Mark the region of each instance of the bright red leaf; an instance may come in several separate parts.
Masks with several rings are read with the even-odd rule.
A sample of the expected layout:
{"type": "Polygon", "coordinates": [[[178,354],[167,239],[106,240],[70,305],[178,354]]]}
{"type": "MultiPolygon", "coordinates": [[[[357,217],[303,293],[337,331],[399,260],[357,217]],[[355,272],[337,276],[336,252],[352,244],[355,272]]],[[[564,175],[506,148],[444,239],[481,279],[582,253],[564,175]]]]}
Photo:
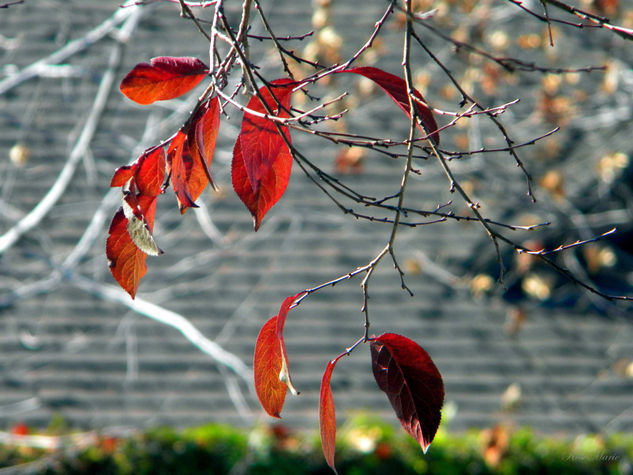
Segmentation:
{"type": "Polygon", "coordinates": [[[188,207],[197,207],[192,198],[189,186],[189,179],[191,175],[194,164],[194,160],[191,154],[189,147],[186,133],[181,130],[172,141],[168,149],[167,156],[167,168],[171,176],[171,182],[178,201],[180,211],[183,215],[188,207]]]}
{"type": "Polygon", "coordinates": [[[121,187],[127,184],[132,177],[139,192],[139,193],[151,196],[156,196],[161,193],[165,174],[165,153],[161,146],[149,152],[144,152],[133,164],[119,167],[115,172],[111,181],[110,187],[121,187]]]}
{"type": "MultiPolygon", "coordinates": [[[[375,82],[410,118],[410,110],[406,82],[405,80],[395,75],[374,67],[358,67],[339,71],[341,73],[352,73],[361,75],[375,82]]],[[[431,110],[420,92],[413,88],[413,94],[417,99],[415,103],[416,110],[425,129],[420,128],[424,134],[428,133],[435,145],[439,145],[440,138],[436,121],[431,110]]]]}
{"type": "Polygon", "coordinates": [[[181,96],[195,87],[205,76],[208,72],[208,67],[199,59],[191,57],[158,57],[152,59],[150,63],[139,63],[128,73],[122,81],[120,87],[121,92],[130,99],[140,104],[147,105],[156,101],[172,99],[181,96]]]}
{"type": "Polygon", "coordinates": [[[277,324],[278,316],[274,316],[265,323],[260,332],[257,338],[254,355],[254,380],[256,392],[262,406],[268,414],[274,417],[279,418],[285,399],[287,387],[279,378],[281,371],[282,363],[281,350],[277,336],[277,324]]]}
{"type": "Polygon", "coordinates": [[[220,112],[219,101],[217,95],[204,104],[200,109],[192,122],[191,128],[188,134],[188,143],[190,152],[193,159],[193,163],[188,180],[188,185],[191,199],[195,201],[199,197],[206,187],[209,182],[215,188],[214,183],[209,170],[214,153],[220,122],[220,112]]]}
{"type": "MultiPolygon", "coordinates": [[[[234,147],[232,167],[232,180],[234,189],[254,217],[254,230],[258,229],[265,214],[283,195],[287,187],[291,172],[292,158],[288,145],[280,134],[274,121],[245,112],[240,133],[234,147]]],[[[262,87],[259,91],[262,100],[256,95],[249,101],[247,108],[254,111],[268,114],[264,103],[276,117],[289,118],[290,101],[294,82],[288,79],[279,79],[271,83],[270,88],[262,87]]],[[[287,141],[291,140],[287,128],[282,125],[281,129],[287,141]]]]}
{"type": "Polygon", "coordinates": [[[147,269],[146,262],[147,255],[157,255],[163,253],[155,243],[152,233],[157,196],[161,193],[165,174],[165,154],[163,148],[159,147],[151,151],[143,153],[133,164],[116,169],[110,185],[123,187],[123,201],[122,206],[115,215],[111,224],[106,244],[106,254],[112,274],[119,284],[134,298],[140,281],[147,269]]]}
{"type": "Polygon", "coordinates": [[[292,384],[288,368],[287,356],[283,336],[283,329],[288,311],[300,293],[284,300],[278,314],[267,321],[261,329],[257,339],[254,355],[254,376],[256,392],[262,406],[270,416],[279,418],[285,399],[287,388],[294,394],[299,394],[292,384]]]}
{"type": "Polygon", "coordinates": [[[413,341],[403,336],[391,333],[387,333],[372,339],[370,344],[373,372],[379,388],[386,393],[393,408],[404,429],[417,440],[425,453],[432,441],[440,424],[442,407],[444,398],[444,388],[441,375],[427,352],[413,341]]]}
{"type": "Polygon", "coordinates": [[[137,162],[131,165],[125,165],[120,167],[116,169],[114,174],[111,180],[110,187],[120,187],[125,185],[135,174],[138,167],[138,159],[137,162]]]}
{"type": "Polygon", "coordinates": [[[162,189],[165,178],[165,170],[166,164],[165,153],[163,147],[159,147],[147,155],[144,154],[139,160],[138,167],[135,176],[135,180],[138,191],[141,195],[152,196],[157,196],[162,193],[162,189]]]}
{"type": "Polygon", "coordinates": [[[333,370],[338,360],[346,354],[342,354],[332,361],[329,361],[322,379],[320,391],[319,416],[320,426],[320,432],[322,448],[325,458],[329,466],[336,472],[334,460],[335,456],[336,426],[336,422],[335,407],[330,382],[333,370]]]}
{"type": "Polygon", "coordinates": [[[123,207],[118,210],[113,219],[109,229],[109,233],[106,243],[106,254],[111,272],[121,287],[125,290],[134,298],[139,284],[147,269],[146,260],[148,254],[140,249],[132,238],[129,231],[130,223],[134,225],[133,232],[139,232],[141,226],[145,227],[150,236],[153,225],[157,196],[138,195],[138,207],[144,219],[140,220],[133,216],[127,217],[123,207]]]}

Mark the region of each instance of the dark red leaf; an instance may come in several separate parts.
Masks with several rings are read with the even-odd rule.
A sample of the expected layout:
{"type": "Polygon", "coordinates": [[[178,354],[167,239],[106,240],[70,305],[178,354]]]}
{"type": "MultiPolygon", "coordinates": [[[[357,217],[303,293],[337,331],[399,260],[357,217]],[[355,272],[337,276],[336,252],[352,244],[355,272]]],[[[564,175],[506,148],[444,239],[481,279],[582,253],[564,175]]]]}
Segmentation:
{"type": "Polygon", "coordinates": [[[199,197],[206,187],[209,182],[215,187],[209,169],[214,153],[220,122],[220,110],[218,97],[214,97],[202,106],[192,123],[191,128],[187,136],[190,153],[193,158],[193,163],[188,181],[189,190],[191,199],[195,201],[199,197]]]}
{"type": "Polygon", "coordinates": [[[440,424],[442,407],[444,398],[444,388],[441,375],[427,352],[413,341],[403,336],[391,333],[387,333],[372,339],[370,345],[374,377],[380,389],[386,393],[393,408],[404,429],[417,440],[425,453],[432,441],[440,424]]]}
{"type": "Polygon", "coordinates": [[[178,97],[193,89],[205,76],[208,72],[208,67],[199,59],[191,57],[158,57],[152,59],[150,63],[139,63],[128,73],[122,81],[120,87],[121,92],[130,99],[140,104],[147,105],[159,100],[166,100],[178,97]]]}
{"type": "Polygon", "coordinates": [[[283,334],[283,329],[288,310],[299,295],[286,298],[283,303],[278,314],[267,321],[261,329],[256,342],[253,367],[256,393],[263,407],[269,415],[279,418],[285,399],[287,389],[291,389],[294,394],[298,394],[291,383],[283,334]]]}
{"type": "MultiPolygon", "coordinates": [[[[232,180],[234,189],[254,217],[255,230],[258,229],[265,214],[283,195],[287,187],[292,167],[292,157],[288,146],[278,131],[275,122],[246,112],[243,119],[241,130],[234,148],[232,167],[232,180]]],[[[289,116],[288,111],[294,82],[287,79],[272,81],[270,89],[262,87],[259,92],[264,102],[256,95],[248,102],[247,109],[267,114],[265,103],[276,117],[285,118],[289,116]]],[[[286,127],[281,127],[287,141],[290,142],[290,136],[286,127]]]]}
{"type": "Polygon", "coordinates": [[[193,157],[191,155],[188,144],[187,135],[181,130],[172,141],[168,149],[167,156],[167,165],[171,175],[171,182],[179,204],[180,212],[184,214],[187,208],[193,207],[197,207],[191,196],[189,188],[189,180],[194,163],[193,157]]]}
{"type": "MultiPolygon", "coordinates": [[[[129,220],[125,213],[123,208],[120,208],[115,215],[110,226],[106,246],[106,254],[112,274],[121,287],[125,290],[134,298],[139,284],[147,269],[146,262],[147,254],[139,249],[133,240],[128,230],[129,220]]],[[[141,226],[147,226],[147,230],[151,233],[153,225],[157,197],[153,196],[139,195],[138,200],[138,209],[144,219],[136,225],[141,226]]],[[[137,219],[131,215],[130,219],[137,219]]]]}
{"type": "MultiPolygon", "coordinates": [[[[370,79],[376,83],[387,95],[391,97],[402,110],[410,117],[410,110],[406,84],[405,80],[397,76],[374,67],[358,67],[339,71],[341,73],[352,73],[361,75],[370,79]]],[[[415,102],[415,107],[425,129],[420,128],[424,134],[428,134],[435,144],[439,145],[440,139],[437,124],[431,110],[420,92],[414,89],[413,94],[417,99],[415,102]]]]}
{"type": "Polygon", "coordinates": [[[344,354],[333,360],[328,362],[321,382],[319,410],[320,430],[322,449],[326,460],[329,466],[336,472],[334,460],[335,456],[336,426],[336,422],[335,407],[331,389],[330,382],[333,370],[336,364],[344,354]]]}

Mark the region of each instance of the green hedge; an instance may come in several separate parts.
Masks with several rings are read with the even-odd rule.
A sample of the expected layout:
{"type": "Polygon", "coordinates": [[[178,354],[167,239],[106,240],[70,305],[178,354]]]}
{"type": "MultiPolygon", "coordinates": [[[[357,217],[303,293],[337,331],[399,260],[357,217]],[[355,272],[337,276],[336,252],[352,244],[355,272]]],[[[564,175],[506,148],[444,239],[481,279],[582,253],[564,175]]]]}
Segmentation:
{"type": "MultiPolygon", "coordinates": [[[[16,445],[0,445],[0,467],[19,465],[19,473],[46,474],[119,474],[123,475],[192,474],[332,474],[323,459],[318,438],[291,431],[283,426],[261,427],[247,432],[218,424],[179,431],[169,428],[158,428],[124,438],[101,436],[94,445],[80,450],[69,448],[57,451],[28,448],[16,445]]],[[[456,435],[440,432],[425,456],[412,439],[393,427],[364,418],[357,418],[340,429],[337,442],[337,468],[340,474],[514,474],[624,474],[633,472],[633,435],[583,436],[570,440],[537,437],[528,428],[512,431],[502,427],[456,435]]]]}

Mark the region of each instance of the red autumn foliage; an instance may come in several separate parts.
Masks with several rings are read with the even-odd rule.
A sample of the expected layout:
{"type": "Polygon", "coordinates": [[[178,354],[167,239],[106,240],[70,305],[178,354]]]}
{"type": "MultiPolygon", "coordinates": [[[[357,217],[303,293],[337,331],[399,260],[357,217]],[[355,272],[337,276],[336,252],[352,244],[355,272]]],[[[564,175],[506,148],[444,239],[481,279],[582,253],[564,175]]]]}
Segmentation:
{"type": "Polygon", "coordinates": [[[286,298],[280,307],[279,314],[268,320],[261,329],[256,342],[253,362],[255,386],[256,392],[262,406],[270,416],[279,418],[285,400],[286,390],[290,389],[293,394],[298,394],[292,383],[288,367],[288,362],[283,333],[287,313],[295,301],[302,293],[286,298]]]}
{"type": "Polygon", "coordinates": [[[193,159],[193,163],[187,180],[190,196],[193,201],[197,200],[206,187],[208,183],[215,187],[212,177],[209,170],[214,154],[220,123],[220,109],[218,97],[213,97],[202,105],[192,123],[188,135],[188,140],[189,150],[193,159]]]}
{"type": "Polygon", "coordinates": [[[173,188],[176,195],[181,214],[185,213],[187,208],[193,207],[197,207],[191,196],[188,179],[191,175],[194,164],[194,160],[191,154],[186,133],[181,130],[171,142],[167,152],[167,170],[170,175],[173,188]]]}
{"type": "Polygon", "coordinates": [[[333,370],[336,364],[341,357],[345,355],[344,353],[328,363],[321,382],[319,410],[320,433],[322,448],[326,461],[336,474],[334,459],[335,455],[336,427],[336,420],[335,407],[330,382],[333,370]]]}
{"type": "MultiPolygon", "coordinates": [[[[251,213],[254,220],[254,229],[258,229],[265,214],[279,200],[286,190],[290,178],[292,163],[292,156],[286,141],[290,144],[290,136],[286,126],[280,126],[286,140],[280,134],[274,121],[251,114],[246,110],[242,123],[241,130],[234,147],[232,166],[232,181],[234,189],[251,213]]],[[[269,109],[275,117],[285,118],[289,117],[290,101],[294,83],[287,79],[280,79],[270,83],[270,87],[262,87],[257,94],[248,102],[247,109],[264,114],[269,114],[269,109]]]]}
{"type": "Polygon", "coordinates": [[[154,243],[152,233],[157,196],[161,193],[165,172],[165,153],[160,147],[152,151],[142,154],[133,165],[117,168],[110,185],[125,187],[123,205],[116,213],[109,228],[109,233],[106,243],[106,254],[111,272],[121,287],[134,298],[139,284],[147,269],[146,258],[148,254],[158,254],[162,252],[154,243]]]}
{"type": "Polygon", "coordinates": [[[163,253],[155,244],[152,234],[155,206],[155,198],[162,193],[166,171],[168,172],[182,213],[188,208],[196,206],[194,200],[198,198],[211,179],[208,167],[212,160],[219,127],[219,103],[216,97],[200,105],[192,121],[176,134],[170,141],[166,158],[163,146],[153,147],[141,155],[133,164],[120,167],[115,172],[111,181],[111,187],[124,187],[124,206],[117,213],[112,222],[107,242],[106,251],[112,273],[119,284],[134,298],[140,281],[146,272],[146,256],[163,253]]]}
{"type": "MultiPolygon", "coordinates": [[[[146,271],[146,256],[162,253],[154,241],[152,233],[157,198],[166,189],[165,174],[172,186],[182,214],[192,206],[210,182],[215,187],[209,168],[214,154],[220,122],[220,103],[217,96],[206,97],[199,101],[190,118],[172,138],[142,154],[134,164],[117,168],[110,185],[123,188],[123,206],[116,212],[110,227],[106,251],[112,273],[119,284],[134,298],[140,281],[146,271]]],[[[246,106],[240,132],[234,145],[232,165],[232,182],[234,190],[253,216],[256,231],[269,210],[285,193],[291,173],[293,157],[290,149],[291,139],[287,125],[276,120],[290,117],[291,96],[297,83],[289,79],[278,79],[259,89],[246,106]]],[[[378,385],[387,395],[404,428],[427,450],[438,428],[444,392],[441,376],[427,353],[414,342],[402,336],[389,333],[370,339],[373,370],[378,385]]],[[[253,363],[256,394],[268,415],[280,418],[287,390],[298,394],[291,381],[283,332],[288,312],[303,292],[284,300],[277,315],[271,318],[262,326],[256,342],[253,363]]],[[[135,66],[121,82],[121,92],[141,105],[177,97],[193,89],[210,71],[201,60],[193,58],[161,57],[135,66]]],[[[328,363],[321,383],[319,411],[322,446],[327,463],[335,472],[336,413],[330,382],[334,367],[344,353],[328,363]]],[[[373,67],[357,67],[336,72],[358,74],[373,80],[408,116],[410,111],[406,82],[402,78],[373,67]]],[[[439,131],[432,112],[420,93],[414,89],[413,95],[420,128],[435,144],[439,144],[439,131]]]]}
{"type": "Polygon", "coordinates": [[[158,57],[153,59],[148,63],[139,63],[125,76],[120,85],[120,91],[130,99],[142,105],[150,104],[156,101],[176,98],[188,92],[201,82],[208,72],[208,68],[201,60],[191,57],[158,57]]]}
{"type": "Polygon", "coordinates": [[[441,409],[444,399],[444,388],[441,375],[427,352],[413,341],[403,336],[391,333],[387,333],[371,339],[370,345],[374,377],[380,389],[386,393],[393,408],[404,429],[419,442],[424,452],[427,451],[438,429],[441,418],[441,409]]]}
{"type": "MultiPolygon", "coordinates": [[[[121,287],[134,298],[139,284],[147,269],[146,262],[147,254],[138,247],[132,239],[128,230],[129,219],[125,215],[123,208],[119,208],[111,223],[106,244],[106,254],[111,272],[121,287]]],[[[139,209],[143,216],[149,232],[152,232],[156,203],[156,196],[138,195],[139,209]]]]}
{"type": "MultiPolygon", "coordinates": [[[[352,73],[361,75],[375,82],[410,118],[409,97],[405,80],[395,75],[374,67],[367,66],[348,69],[339,71],[341,73],[352,73]]],[[[415,108],[424,128],[420,127],[421,132],[428,135],[437,146],[440,140],[439,136],[438,127],[432,112],[421,93],[414,88],[412,94],[418,99],[414,103],[415,108]]]]}
{"type": "Polygon", "coordinates": [[[279,375],[281,371],[282,363],[281,350],[277,336],[277,324],[278,316],[274,316],[263,325],[257,338],[254,355],[254,380],[256,392],[262,406],[271,417],[280,418],[280,414],[285,400],[287,386],[279,380],[279,375]]]}

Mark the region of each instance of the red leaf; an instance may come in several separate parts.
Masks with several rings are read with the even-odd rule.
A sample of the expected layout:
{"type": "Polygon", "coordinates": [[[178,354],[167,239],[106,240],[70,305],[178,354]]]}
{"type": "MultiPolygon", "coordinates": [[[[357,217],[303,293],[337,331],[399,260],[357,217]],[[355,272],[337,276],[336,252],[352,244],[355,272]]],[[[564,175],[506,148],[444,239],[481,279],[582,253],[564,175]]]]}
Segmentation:
{"type": "Polygon", "coordinates": [[[254,357],[254,379],[256,392],[262,406],[268,414],[274,417],[279,418],[285,399],[287,388],[285,384],[280,381],[279,376],[281,371],[282,363],[281,350],[277,336],[277,324],[278,316],[274,316],[266,322],[261,329],[256,342],[254,357]]]}
{"type": "Polygon", "coordinates": [[[393,408],[404,429],[419,442],[425,454],[432,441],[440,424],[442,407],[444,398],[444,389],[441,375],[427,352],[413,341],[403,336],[391,333],[387,333],[372,339],[370,345],[374,377],[380,389],[386,393],[393,408]]]}
{"type": "Polygon", "coordinates": [[[165,154],[162,147],[158,147],[152,151],[143,153],[133,164],[120,167],[116,170],[110,185],[112,187],[119,187],[123,186],[133,177],[141,195],[157,196],[161,193],[165,175],[165,154]]]}
{"type": "Polygon", "coordinates": [[[289,387],[294,394],[298,394],[292,385],[289,374],[285,344],[283,338],[283,329],[288,310],[300,293],[295,296],[286,298],[282,304],[278,315],[268,320],[261,329],[257,339],[254,355],[254,376],[256,392],[262,406],[270,416],[279,418],[285,399],[286,391],[289,387]]]}
{"type": "Polygon", "coordinates": [[[277,321],[277,336],[281,350],[282,366],[279,375],[280,381],[284,382],[293,394],[294,395],[298,395],[299,393],[293,385],[289,371],[287,354],[283,334],[283,330],[288,311],[295,301],[302,293],[296,295],[285,299],[280,308],[277,321]]]}
{"type": "MultiPolygon", "coordinates": [[[[128,292],[132,298],[134,298],[139,284],[147,269],[146,262],[147,254],[139,249],[128,232],[128,218],[125,214],[123,208],[120,208],[115,215],[110,226],[106,246],[106,254],[112,274],[122,288],[128,292]]],[[[147,225],[148,231],[152,231],[156,204],[156,196],[139,195],[138,200],[138,207],[144,218],[143,225],[147,225]]]]}
{"type": "Polygon", "coordinates": [[[162,193],[162,188],[165,178],[165,169],[166,165],[165,154],[163,147],[159,147],[148,154],[143,154],[139,160],[138,169],[135,176],[136,180],[136,184],[140,194],[150,196],[157,196],[162,193]]]}
{"type": "Polygon", "coordinates": [[[111,180],[110,187],[120,187],[125,185],[135,174],[138,167],[137,163],[130,165],[125,165],[120,167],[116,169],[114,174],[111,180]]]}
{"type": "MultiPolygon", "coordinates": [[[[374,67],[358,67],[339,71],[341,73],[352,73],[361,75],[370,79],[383,89],[384,92],[410,117],[410,110],[406,82],[405,80],[397,76],[374,67]]],[[[439,145],[440,139],[437,124],[431,110],[420,92],[414,89],[413,94],[418,100],[415,101],[415,106],[418,114],[426,131],[420,128],[423,133],[428,133],[435,145],[439,145]]]]}
{"type": "Polygon", "coordinates": [[[157,196],[161,193],[165,174],[165,153],[161,146],[152,151],[143,153],[132,165],[120,167],[116,170],[110,185],[123,187],[123,204],[112,219],[106,244],[106,254],[111,272],[119,284],[134,298],[141,279],[146,272],[146,256],[163,254],[154,241],[152,232],[157,196]]]}
{"type": "Polygon", "coordinates": [[[140,104],[147,105],[159,100],[166,100],[178,97],[193,89],[205,76],[208,72],[208,67],[199,59],[191,57],[158,57],[152,59],[150,63],[139,63],[128,73],[122,81],[120,87],[121,92],[130,99],[140,104]]]}
{"type": "Polygon", "coordinates": [[[201,194],[209,182],[215,189],[215,185],[209,171],[214,153],[220,122],[220,113],[219,100],[216,96],[203,105],[199,111],[196,118],[192,122],[191,129],[188,134],[188,143],[190,152],[193,158],[193,163],[188,180],[189,191],[191,199],[195,201],[201,194]]]}
{"type": "MultiPolygon", "coordinates": [[[[243,119],[241,130],[234,148],[232,167],[232,180],[235,191],[253,215],[255,230],[258,229],[265,214],[283,195],[287,187],[291,172],[292,157],[288,146],[278,131],[274,121],[255,116],[246,112],[243,119]]],[[[270,91],[264,86],[259,91],[263,102],[255,95],[249,102],[246,108],[266,114],[265,103],[276,117],[289,117],[288,111],[294,82],[288,79],[279,79],[271,83],[270,91]]],[[[286,126],[281,128],[288,142],[291,140],[286,126]]]]}
{"type": "Polygon", "coordinates": [[[183,215],[188,207],[197,207],[191,196],[189,185],[189,180],[194,163],[194,161],[189,149],[187,135],[181,130],[172,141],[168,149],[167,156],[168,169],[171,174],[171,182],[179,204],[180,211],[183,215]]]}
{"type": "Polygon", "coordinates": [[[320,432],[322,448],[325,458],[329,466],[336,472],[334,461],[335,455],[336,425],[335,407],[330,384],[331,376],[334,368],[339,359],[346,354],[342,354],[332,361],[329,361],[322,379],[320,391],[319,417],[320,423],[320,432]]]}

